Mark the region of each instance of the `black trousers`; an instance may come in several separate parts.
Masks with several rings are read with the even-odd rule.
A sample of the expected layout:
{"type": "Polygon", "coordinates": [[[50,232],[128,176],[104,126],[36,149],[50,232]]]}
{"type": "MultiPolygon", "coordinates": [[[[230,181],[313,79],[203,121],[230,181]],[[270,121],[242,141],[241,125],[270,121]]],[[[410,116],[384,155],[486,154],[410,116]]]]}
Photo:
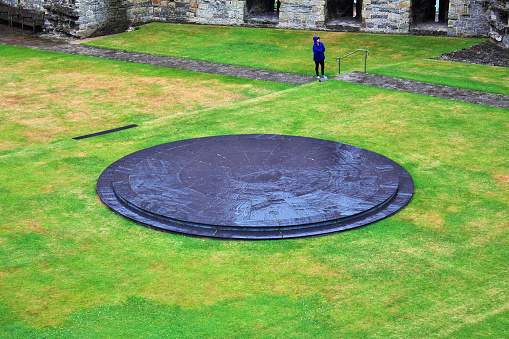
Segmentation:
{"type": "Polygon", "coordinates": [[[315,71],[317,76],[319,76],[319,64],[321,67],[321,74],[323,77],[324,73],[324,60],[319,60],[321,61],[315,61],[315,71]]]}

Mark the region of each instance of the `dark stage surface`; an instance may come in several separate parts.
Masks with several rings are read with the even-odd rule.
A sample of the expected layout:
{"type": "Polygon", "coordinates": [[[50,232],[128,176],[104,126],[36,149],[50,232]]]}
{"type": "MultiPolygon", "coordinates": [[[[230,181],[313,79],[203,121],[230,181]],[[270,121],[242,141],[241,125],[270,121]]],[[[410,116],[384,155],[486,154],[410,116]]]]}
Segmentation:
{"type": "Polygon", "coordinates": [[[135,152],[110,165],[101,175],[97,184],[97,191],[103,202],[118,213],[143,225],[160,230],[192,236],[228,239],[256,240],[304,237],[323,235],[362,226],[384,218],[398,211],[410,201],[414,188],[413,181],[408,172],[395,162],[381,155],[358,147],[331,141],[303,137],[275,135],[229,135],[183,140],[159,145],[135,152]]]}

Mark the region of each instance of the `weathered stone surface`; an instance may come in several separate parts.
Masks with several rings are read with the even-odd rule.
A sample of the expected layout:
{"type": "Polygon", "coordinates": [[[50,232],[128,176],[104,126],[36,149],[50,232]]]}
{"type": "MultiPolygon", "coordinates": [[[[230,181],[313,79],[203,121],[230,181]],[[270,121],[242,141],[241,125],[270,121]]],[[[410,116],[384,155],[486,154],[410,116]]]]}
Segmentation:
{"type": "MultiPolygon", "coordinates": [[[[416,0],[363,0],[356,17],[352,16],[352,7],[347,0],[282,0],[279,12],[275,12],[273,6],[261,0],[233,0],[229,1],[215,0],[86,0],[79,1],[67,0],[34,0],[21,3],[22,7],[45,11],[46,17],[45,28],[47,32],[83,37],[117,33],[125,30],[129,27],[155,21],[166,22],[206,24],[318,30],[351,30],[351,20],[357,21],[354,31],[378,33],[413,34],[435,34],[431,31],[414,29],[417,22],[429,20],[429,6],[416,0]],[[419,18],[425,9],[426,19],[419,18]]],[[[509,5],[507,0],[450,0],[448,10],[440,21],[443,25],[442,32],[450,36],[473,36],[490,37],[504,46],[509,47],[507,19],[509,5]]],[[[17,6],[19,0],[0,0],[1,3],[17,6]]]]}
{"type": "Polygon", "coordinates": [[[398,3],[398,8],[409,8],[410,6],[410,1],[402,1],[398,3]]]}
{"type": "Polygon", "coordinates": [[[490,32],[489,34],[492,40],[495,41],[502,46],[509,49],[509,29],[508,24],[509,8],[509,0],[493,0],[488,3],[488,13],[490,28],[490,32]]]}

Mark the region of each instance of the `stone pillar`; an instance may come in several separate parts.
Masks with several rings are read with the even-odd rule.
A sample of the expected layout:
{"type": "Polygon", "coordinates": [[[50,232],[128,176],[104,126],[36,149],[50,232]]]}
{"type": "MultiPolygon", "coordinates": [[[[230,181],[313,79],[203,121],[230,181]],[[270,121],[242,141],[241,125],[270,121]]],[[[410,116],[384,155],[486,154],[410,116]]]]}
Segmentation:
{"type": "Polygon", "coordinates": [[[364,0],[363,5],[361,31],[377,33],[387,33],[404,34],[409,32],[410,22],[410,0],[364,0]]]}
{"type": "Polygon", "coordinates": [[[282,28],[301,29],[325,29],[325,0],[282,0],[279,16],[279,23],[278,27],[282,28]]]}
{"type": "Polygon", "coordinates": [[[450,0],[449,7],[449,12],[448,29],[447,34],[451,36],[487,36],[489,31],[488,17],[487,12],[488,9],[485,1],[481,0],[450,0]]]}

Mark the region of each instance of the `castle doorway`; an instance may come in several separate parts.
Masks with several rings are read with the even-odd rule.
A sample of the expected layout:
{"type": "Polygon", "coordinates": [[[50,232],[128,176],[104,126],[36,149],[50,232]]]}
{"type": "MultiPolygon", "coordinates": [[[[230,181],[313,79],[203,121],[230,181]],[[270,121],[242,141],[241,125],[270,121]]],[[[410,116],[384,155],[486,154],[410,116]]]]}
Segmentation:
{"type": "Polygon", "coordinates": [[[327,0],[325,13],[326,19],[326,27],[343,31],[359,31],[362,19],[362,0],[327,0]]]}
{"type": "Polygon", "coordinates": [[[279,14],[280,0],[246,0],[246,7],[245,20],[250,22],[257,23],[264,23],[269,24],[274,23],[278,23],[279,19],[279,14]]]}
{"type": "Polygon", "coordinates": [[[412,0],[411,4],[412,22],[411,31],[416,34],[433,35],[447,35],[447,26],[449,7],[449,0],[412,0]]]}

